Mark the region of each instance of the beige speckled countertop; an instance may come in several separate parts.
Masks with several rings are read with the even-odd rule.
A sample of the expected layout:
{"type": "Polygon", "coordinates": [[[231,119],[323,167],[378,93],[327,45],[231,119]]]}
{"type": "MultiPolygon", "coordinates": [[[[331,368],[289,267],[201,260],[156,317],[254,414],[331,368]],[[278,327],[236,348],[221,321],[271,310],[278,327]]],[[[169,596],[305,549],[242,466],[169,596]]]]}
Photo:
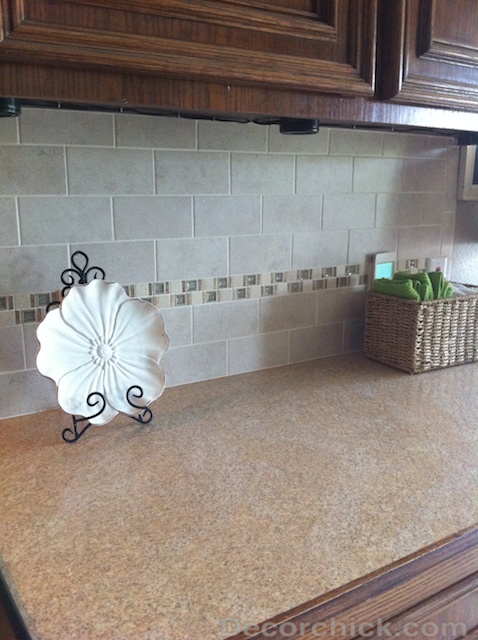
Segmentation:
{"type": "Polygon", "coordinates": [[[71,419],[59,410],[0,422],[0,566],[34,639],[50,640],[208,640],[224,637],[220,619],[237,618],[227,628],[229,633],[243,625],[256,623],[308,600],[478,522],[478,363],[412,377],[354,354],[170,389],[154,404],[155,419],[146,427],[120,416],[106,427],[92,427],[76,445],[62,443],[61,432],[71,419]]]}

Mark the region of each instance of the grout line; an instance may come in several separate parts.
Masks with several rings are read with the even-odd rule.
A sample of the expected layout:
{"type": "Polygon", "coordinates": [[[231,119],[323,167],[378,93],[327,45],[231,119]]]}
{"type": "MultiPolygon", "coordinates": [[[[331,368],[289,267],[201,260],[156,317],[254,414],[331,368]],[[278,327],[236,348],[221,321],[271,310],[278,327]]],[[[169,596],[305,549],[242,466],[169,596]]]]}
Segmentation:
{"type": "Polygon", "coordinates": [[[67,155],[67,148],[64,144],[63,149],[64,168],[65,174],[65,191],[66,195],[70,195],[69,174],[68,170],[67,155]]]}
{"type": "Polygon", "coordinates": [[[192,238],[196,238],[196,204],[195,196],[191,195],[190,197],[191,221],[191,236],[192,238]]]}
{"type": "Polygon", "coordinates": [[[113,136],[113,146],[114,148],[118,148],[117,145],[117,134],[116,130],[117,120],[116,114],[112,114],[113,118],[112,125],[113,132],[112,130],[113,136]]]}
{"type": "Polygon", "coordinates": [[[25,328],[25,324],[21,325],[22,343],[23,357],[24,365],[24,369],[27,370],[27,354],[26,345],[25,328]]]}
{"type": "Polygon", "coordinates": [[[18,245],[21,246],[22,244],[21,230],[20,219],[19,202],[19,198],[17,195],[14,199],[15,208],[15,212],[17,231],[17,235],[18,245]]]}
{"type": "Polygon", "coordinates": [[[260,195],[259,198],[259,234],[262,235],[264,234],[264,195],[260,195]]]}
{"type": "Polygon", "coordinates": [[[111,230],[113,241],[116,241],[116,237],[115,226],[114,222],[115,222],[113,196],[110,196],[110,214],[111,230]]]}
{"type": "Polygon", "coordinates": [[[152,154],[152,167],[153,187],[153,195],[157,195],[156,173],[156,159],[155,152],[152,148],[151,152],[152,154]]]}
{"type": "Polygon", "coordinates": [[[153,262],[154,274],[156,279],[158,278],[159,270],[158,249],[158,241],[156,238],[153,242],[153,262]]]}

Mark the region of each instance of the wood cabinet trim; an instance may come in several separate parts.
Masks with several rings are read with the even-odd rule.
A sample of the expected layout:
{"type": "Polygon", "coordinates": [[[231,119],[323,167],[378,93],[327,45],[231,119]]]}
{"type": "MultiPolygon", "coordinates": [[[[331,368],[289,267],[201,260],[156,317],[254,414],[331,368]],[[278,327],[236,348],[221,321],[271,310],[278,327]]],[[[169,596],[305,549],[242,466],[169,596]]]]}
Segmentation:
{"type": "Polygon", "coordinates": [[[115,71],[119,67],[128,72],[148,73],[155,75],[196,79],[198,64],[201,69],[201,79],[224,81],[224,68],[228,68],[228,82],[236,82],[251,85],[256,83],[262,86],[279,87],[284,86],[306,90],[317,90],[319,84],[322,91],[347,95],[373,95],[372,87],[364,81],[350,65],[320,60],[304,62],[302,58],[277,54],[273,56],[274,66],[269,69],[267,81],[264,77],[264,67],[270,63],[271,57],[265,53],[256,53],[252,59],[249,51],[230,48],[226,50],[213,45],[199,47],[193,43],[175,42],[165,39],[129,35],[124,37],[104,33],[90,34],[83,48],[76,46],[77,32],[69,29],[62,30],[61,34],[48,28],[26,25],[15,31],[15,35],[2,49],[2,59],[29,62],[34,54],[36,62],[59,66],[91,67],[115,71]]]}
{"type": "MultiPolygon", "coordinates": [[[[273,22],[271,19],[271,11],[269,6],[264,3],[251,1],[239,2],[232,0],[224,0],[219,13],[217,1],[205,0],[189,0],[186,5],[183,0],[162,0],[161,4],[154,0],[134,0],[134,11],[156,16],[183,17],[188,20],[239,27],[250,29],[289,34],[289,35],[314,38],[318,35],[333,37],[334,27],[319,20],[318,12],[307,12],[279,7],[275,9],[273,22]],[[247,15],[243,10],[247,6],[247,15]]],[[[74,4],[95,7],[99,6],[108,9],[132,11],[131,0],[74,0],[74,4]]],[[[61,2],[71,4],[70,0],[57,0],[61,2]]]]}
{"type": "Polygon", "coordinates": [[[456,42],[451,42],[436,35],[436,0],[381,0],[379,54],[379,70],[378,93],[381,99],[390,100],[394,102],[473,110],[478,106],[478,50],[456,42]]]}
{"type": "MultiPolygon", "coordinates": [[[[328,53],[322,58],[311,56],[314,45],[306,57],[289,52],[261,50],[257,48],[232,46],[163,36],[157,37],[143,33],[89,28],[87,19],[82,25],[56,24],[54,20],[48,21],[48,7],[44,0],[34,5],[32,0],[22,0],[25,4],[23,18],[9,33],[0,46],[0,60],[28,63],[34,55],[35,64],[130,72],[189,79],[209,80],[279,88],[289,88],[351,96],[373,96],[374,90],[376,19],[376,0],[328,0],[327,18],[332,24],[301,15],[292,20],[286,14],[263,11],[253,7],[242,13],[232,1],[218,13],[217,3],[210,0],[194,0],[190,4],[180,0],[167,0],[159,5],[146,0],[135,0],[134,4],[120,0],[114,3],[107,0],[76,0],[67,4],[85,9],[103,7],[119,12],[122,6],[130,18],[141,11],[150,12],[155,8],[157,21],[167,14],[187,25],[195,16],[201,29],[201,21],[229,26],[234,29],[247,29],[258,44],[262,33],[279,33],[292,43],[306,40],[327,46],[328,53]]],[[[64,0],[58,0],[51,8],[64,4],[64,0]]]]}
{"type": "Polygon", "coordinates": [[[18,25],[22,23],[25,18],[23,0],[0,0],[0,42],[18,25]]]}

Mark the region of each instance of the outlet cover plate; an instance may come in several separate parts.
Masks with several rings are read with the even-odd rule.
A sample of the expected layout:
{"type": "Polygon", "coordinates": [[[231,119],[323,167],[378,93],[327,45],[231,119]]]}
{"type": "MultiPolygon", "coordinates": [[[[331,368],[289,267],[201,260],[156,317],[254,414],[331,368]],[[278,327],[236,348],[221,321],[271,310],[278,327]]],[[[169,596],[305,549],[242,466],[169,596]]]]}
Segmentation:
{"type": "Polygon", "coordinates": [[[440,256],[442,257],[427,258],[425,264],[427,272],[437,271],[446,272],[447,262],[447,256],[440,256]]]}

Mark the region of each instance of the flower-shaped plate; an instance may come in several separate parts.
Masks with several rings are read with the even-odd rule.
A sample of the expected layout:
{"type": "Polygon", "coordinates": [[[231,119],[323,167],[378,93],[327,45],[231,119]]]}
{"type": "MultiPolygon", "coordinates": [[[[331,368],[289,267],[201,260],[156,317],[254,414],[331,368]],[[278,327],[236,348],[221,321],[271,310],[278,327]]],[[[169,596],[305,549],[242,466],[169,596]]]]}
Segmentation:
{"type": "Polygon", "coordinates": [[[104,398],[104,408],[98,416],[89,419],[91,424],[104,425],[121,412],[134,416],[160,396],[164,389],[165,375],[158,361],[170,346],[170,340],[165,330],[162,315],[152,304],[143,300],[130,298],[120,284],[94,280],[88,284],[73,286],[59,308],[49,311],[37,330],[37,336],[40,346],[36,360],[37,368],[41,374],[54,380],[57,385],[58,401],[63,410],[71,415],[88,416],[92,412],[90,399],[101,393],[104,398]],[[140,402],[132,404],[128,396],[131,387],[140,388],[140,402]]]}

